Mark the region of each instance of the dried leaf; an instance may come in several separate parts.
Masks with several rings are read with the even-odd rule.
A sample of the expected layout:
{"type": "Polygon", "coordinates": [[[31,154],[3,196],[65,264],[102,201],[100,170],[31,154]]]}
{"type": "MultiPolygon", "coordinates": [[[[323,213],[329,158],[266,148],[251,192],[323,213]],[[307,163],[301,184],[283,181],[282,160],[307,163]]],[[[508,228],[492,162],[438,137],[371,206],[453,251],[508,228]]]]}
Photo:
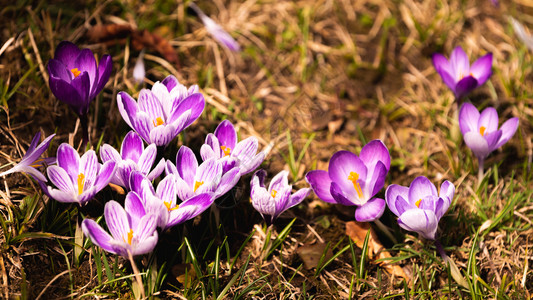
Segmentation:
{"type": "Polygon", "coordinates": [[[131,25],[125,24],[107,24],[105,25],[96,25],[90,28],[87,32],[88,39],[92,42],[103,42],[112,40],[123,39],[129,36],[134,30],[131,25]]]}
{"type": "MultiPolygon", "coordinates": [[[[303,261],[306,268],[309,269],[316,268],[318,265],[322,256],[323,255],[327,245],[326,243],[318,243],[311,245],[305,245],[298,248],[296,252],[300,257],[303,261]]],[[[334,255],[330,247],[328,249],[322,262],[324,262],[330,259],[334,255]]]]}
{"type": "MultiPolygon", "coordinates": [[[[371,228],[370,224],[365,222],[363,223],[361,222],[351,221],[346,223],[346,233],[359,248],[362,248],[366,236],[368,231],[370,230],[370,235],[368,245],[368,253],[371,257],[375,259],[379,259],[390,258],[391,256],[389,252],[385,250],[385,249],[379,240],[377,235],[375,231],[371,228]]],[[[389,274],[403,278],[404,278],[409,284],[411,280],[402,267],[392,264],[387,261],[383,261],[378,264],[383,267],[389,274]]]]}
{"type": "Polygon", "coordinates": [[[172,273],[174,277],[175,277],[177,281],[185,286],[185,288],[189,288],[191,286],[191,282],[196,278],[196,273],[192,264],[191,263],[187,263],[185,264],[178,264],[173,266],[172,269],[172,273]]]}

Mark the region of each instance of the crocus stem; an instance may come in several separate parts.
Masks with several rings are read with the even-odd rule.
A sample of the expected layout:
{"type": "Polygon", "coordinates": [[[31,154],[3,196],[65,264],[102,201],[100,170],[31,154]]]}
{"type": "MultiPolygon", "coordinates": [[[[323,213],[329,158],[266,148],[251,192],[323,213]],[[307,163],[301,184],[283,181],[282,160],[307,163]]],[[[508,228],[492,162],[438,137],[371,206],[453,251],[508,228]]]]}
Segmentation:
{"type": "Polygon", "coordinates": [[[132,267],[133,273],[134,271],[134,276],[136,280],[139,287],[140,293],[141,291],[141,295],[140,299],[145,299],[145,295],[144,288],[141,276],[139,271],[133,258],[132,254],[128,249],[128,257],[132,267]]]}
{"type": "Polygon", "coordinates": [[[448,261],[448,257],[445,252],[443,246],[439,240],[435,240],[434,243],[436,248],[439,253],[439,254],[446,263],[448,261]]]}
{"type": "Polygon", "coordinates": [[[266,257],[271,247],[271,235],[273,226],[271,223],[270,226],[269,224],[265,233],[265,240],[264,240],[262,252],[261,257],[261,261],[263,261],[266,257]]]}
{"type": "Polygon", "coordinates": [[[481,186],[481,183],[484,177],[484,159],[478,158],[478,186],[481,186]]]}
{"type": "Polygon", "coordinates": [[[386,234],[388,238],[395,244],[397,244],[398,243],[396,239],[390,231],[387,226],[386,226],[378,219],[377,218],[374,222],[381,231],[386,234]]]}
{"type": "Polygon", "coordinates": [[[87,145],[89,141],[88,118],[86,114],[79,116],[82,130],[82,146],[81,148],[84,153],[87,145]]]}

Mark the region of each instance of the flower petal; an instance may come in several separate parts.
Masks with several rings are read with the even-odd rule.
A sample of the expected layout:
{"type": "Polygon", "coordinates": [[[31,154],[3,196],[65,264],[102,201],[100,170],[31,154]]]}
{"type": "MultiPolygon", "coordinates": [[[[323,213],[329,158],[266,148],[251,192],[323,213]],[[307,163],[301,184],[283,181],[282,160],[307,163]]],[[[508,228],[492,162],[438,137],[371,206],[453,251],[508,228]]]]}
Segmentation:
{"type": "Polygon", "coordinates": [[[407,187],[394,184],[390,184],[387,188],[385,192],[385,198],[387,205],[392,212],[397,216],[401,216],[401,213],[397,207],[398,203],[398,196],[400,196],[404,199],[408,199],[409,188],[407,187]]]}
{"type": "Polygon", "coordinates": [[[82,223],[82,230],[85,235],[91,239],[92,243],[98,246],[108,252],[114,253],[116,254],[112,246],[109,242],[114,238],[103,230],[101,226],[97,224],[94,220],[89,219],[85,219],[82,223]]]}
{"type": "Polygon", "coordinates": [[[492,59],[493,61],[492,53],[488,53],[480,58],[478,60],[474,62],[470,68],[470,73],[476,78],[478,82],[478,86],[479,86],[485,83],[491,75],[492,73],[492,59]]]}
{"type": "Polygon", "coordinates": [[[194,179],[197,172],[198,166],[198,162],[192,150],[186,146],[181,146],[177,153],[176,160],[176,165],[179,176],[189,185],[192,186],[194,185],[194,179]]]}
{"type": "Polygon", "coordinates": [[[355,217],[356,221],[361,222],[369,222],[374,221],[378,219],[382,216],[386,206],[385,200],[378,198],[373,198],[367,202],[363,205],[358,207],[355,212],[355,217]]]}
{"type": "Polygon", "coordinates": [[[66,171],[62,168],[56,165],[52,166],[48,166],[47,171],[48,177],[53,184],[58,188],[63,191],[73,194],[75,193],[74,187],[71,178],[66,171]]]}
{"type": "Polygon", "coordinates": [[[459,81],[456,86],[455,91],[456,98],[460,99],[461,98],[465,96],[478,86],[478,82],[474,77],[470,76],[466,76],[459,81]]]}
{"type": "Polygon", "coordinates": [[[504,145],[515,133],[518,127],[519,123],[519,119],[515,117],[508,120],[499,128],[502,132],[502,134],[498,142],[494,148],[498,148],[504,145]]]}
{"type": "Polygon", "coordinates": [[[374,169],[374,167],[379,161],[383,163],[387,171],[390,169],[390,155],[388,150],[384,143],[380,140],[373,140],[363,147],[361,150],[359,157],[364,163],[368,170],[374,169]]]}
{"type": "Polygon", "coordinates": [[[112,70],[112,60],[111,56],[106,54],[107,55],[103,55],[99,62],[98,67],[98,79],[97,83],[94,87],[93,85],[93,89],[91,92],[91,98],[95,97],[100,93],[107,83],[111,74],[112,70]]]}
{"type": "Polygon", "coordinates": [[[470,103],[464,103],[461,107],[459,113],[459,122],[460,130],[464,136],[467,132],[479,132],[478,122],[480,118],[480,113],[474,105],[470,103]]]}
{"type": "Polygon", "coordinates": [[[405,211],[398,220],[398,224],[403,228],[407,230],[417,232],[423,237],[430,240],[435,240],[435,237],[438,225],[438,221],[435,215],[432,211],[427,210],[415,209],[405,211]]]}
{"type": "Polygon", "coordinates": [[[68,69],[75,68],[74,63],[81,51],[76,45],[71,42],[67,41],[64,41],[60,42],[55,51],[54,58],[55,59],[63,63],[67,68],[68,69]]]}
{"type": "Polygon", "coordinates": [[[305,177],[306,181],[311,187],[316,195],[323,201],[330,203],[338,203],[333,197],[330,192],[330,188],[332,182],[327,171],[319,170],[315,170],[307,173],[305,177]]]}
{"type": "Polygon", "coordinates": [[[232,123],[228,120],[223,120],[217,127],[214,133],[214,134],[217,138],[220,144],[220,146],[224,146],[227,147],[232,150],[235,148],[237,141],[237,135],[234,127],[232,123]]]}
{"type": "Polygon", "coordinates": [[[118,93],[117,98],[117,105],[120,113],[125,122],[132,128],[133,128],[131,119],[129,118],[135,118],[136,115],[138,110],[137,103],[130,95],[125,92],[122,91],[118,93]]]}
{"type": "Polygon", "coordinates": [[[144,147],[143,142],[140,136],[134,131],[129,131],[125,137],[122,143],[120,152],[123,160],[130,159],[136,163],[140,161],[140,158],[143,153],[144,147]]]}
{"type": "Polygon", "coordinates": [[[431,181],[427,178],[423,176],[418,176],[420,177],[415,178],[411,184],[409,188],[408,199],[411,204],[414,204],[421,199],[423,199],[427,196],[433,196],[438,197],[437,189],[431,181]]]}
{"type": "Polygon", "coordinates": [[[112,235],[115,240],[126,241],[127,235],[131,228],[125,211],[119,203],[113,200],[112,200],[105,204],[104,210],[104,214],[106,223],[108,228],[112,235]]]}
{"type": "Polygon", "coordinates": [[[498,130],[499,121],[498,116],[498,114],[495,108],[491,107],[487,107],[481,112],[477,128],[485,127],[485,133],[490,133],[495,131],[498,130]]]}
{"type": "Polygon", "coordinates": [[[490,152],[488,146],[486,139],[481,136],[479,132],[467,132],[464,136],[464,140],[467,146],[471,149],[475,156],[481,159],[483,159],[487,157],[490,152]]]}
{"type": "Polygon", "coordinates": [[[363,161],[356,155],[348,151],[338,151],[331,157],[328,170],[331,180],[336,183],[343,192],[343,194],[352,199],[359,199],[355,201],[364,204],[367,199],[360,199],[352,180],[354,173],[358,180],[359,184],[365,181],[367,176],[367,169],[363,161]]]}

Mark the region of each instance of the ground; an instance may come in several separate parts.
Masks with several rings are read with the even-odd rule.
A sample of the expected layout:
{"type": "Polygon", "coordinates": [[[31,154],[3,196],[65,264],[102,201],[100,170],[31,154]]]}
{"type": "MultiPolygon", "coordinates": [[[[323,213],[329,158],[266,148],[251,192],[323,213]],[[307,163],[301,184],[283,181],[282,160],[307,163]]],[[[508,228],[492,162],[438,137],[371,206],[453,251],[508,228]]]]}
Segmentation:
{"type": "MultiPolygon", "coordinates": [[[[400,228],[390,210],[380,220],[393,234],[396,243],[373,223],[369,242],[363,243],[368,227],[358,227],[350,234],[355,208],[328,204],[319,200],[313,193],[301,204],[282,215],[271,228],[272,248],[263,249],[269,230],[249,202],[249,176],[244,177],[230,194],[196,219],[163,234],[155,254],[137,259],[141,270],[146,271],[145,290],[161,298],[330,299],[361,298],[474,298],[529,299],[533,291],[532,252],[533,186],[530,173],[532,157],[533,79],[532,51],[517,36],[509,20],[511,16],[533,30],[533,6],[524,0],[495,4],[488,0],[467,1],[407,0],[195,1],[198,6],[232,35],[242,47],[237,53],[220,46],[182,0],[111,1],[20,1],[0,7],[0,165],[3,172],[19,161],[35,133],[57,134],[47,153],[52,156],[62,141],[79,147],[81,138],[77,116],[50,92],[46,67],[60,41],[68,40],[93,51],[98,58],[107,53],[113,57],[113,72],[106,87],[90,108],[90,134],[92,147],[97,150],[103,142],[118,147],[129,129],[119,114],[115,97],[120,90],[133,95],[172,74],[186,85],[198,84],[208,103],[202,116],[166,150],[165,157],[174,161],[177,147],[185,144],[198,152],[206,136],[223,119],[229,119],[238,128],[240,137],[256,136],[268,154],[262,166],[271,177],[282,169],[288,170],[295,189],[307,187],[304,176],[309,170],[327,169],[329,158],[338,150],[360,151],[367,142],[380,138],[388,148],[393,162],[384,187],[394,183],[407,186],[416,176],[426,176],[438,186],[447,179],[457,187],[454,201],[438,227],[441,242],[467,282],[465,287],[456,282],[432,243],[400,228]],[[502,121],[517,116],[521,123],[514,137],[485,161],[486,177],[480,185],[477,178],[477,161],[464,143],[457,125],[458,102],[433,68],[431,57],[436,51],[448,57],[454,48],[461,45],[472,61],[489,52],[493,53],[493,73],[489,80],[465,99],[479,108],[496,107],[502,121]],[[141,48],[145,48],[146,79],[139,86],[131,75],[141,48]]],[[[129,261],[100,251],[85,240],[81,254],[74,238],[80,215],[76,206],[61,204],[47,198],[31,177],[18,173],[4,177],[0,196],[1,226],[0,278],[3,298],[46,298],[87,297],[136,298],[129,261]]],[[[83,213],[97,219],[107,200],[124,197],[109,187],[83,213]]]]}

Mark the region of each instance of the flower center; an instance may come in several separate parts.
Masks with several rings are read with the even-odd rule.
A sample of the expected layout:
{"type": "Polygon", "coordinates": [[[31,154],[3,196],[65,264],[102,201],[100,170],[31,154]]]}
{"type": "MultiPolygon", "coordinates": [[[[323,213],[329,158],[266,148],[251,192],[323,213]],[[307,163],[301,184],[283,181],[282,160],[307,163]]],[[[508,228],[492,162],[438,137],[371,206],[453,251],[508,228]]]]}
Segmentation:
{"type": "Polygon", "coordinates": [[[155,121],[154,119],[153,122],[154,127],[156,127],[164,124],[164,122],[162,118],[161,117],[157,117],[155,121]]]}
{"type": "Polygon", "coordinates": [[[81,195],[83,191],[84,187],[85,179],[85,177],[83,173],[80,173],[78,176],[77,180],[78,188],[78,195],[81,195]]]}
{"type": "Polygon", "coordinates": [[[196,191],[200,186],[204,184],[204,183],[202,180],[201,182],[195,181],[194,189],[193,192],[197,192],[196,191]]]}
{"type": "Polygon", "coordinates": [[[178,209],[179,207],[179,205],[174,206],[176,207],[171,208],[170,205],[171,207],[171,202],[168,202],[164,201],[164,205],[165,205],[168,211],[172,211],[178,209]]]}
{"type": "Polygon", "coordinates": [[[272,190],[271,194],[272,198],[275,198],[277,194],[277,191],[276,190],[272,190]]]}
{"type": "Polygon", "coordinates": [[[231,148],[224,146],[220,146],[220,147],[224,153],[224,156],[229,156],[231,152],[231,148]]]}
{"type": "Polygon", "coordinates": [[[486,128],[487,127],[481,126],[479,130],[480,134],[483,136],[484,136],[486,128]]]}
{"type": "Polygon", "coordinates": [[[125,243],[126,242],[130,245],[131,245],[133,236],[133,229],[129,229],[131,230],[127,233],[127,242],[125,239],[125,243]]]}
{"type": "Polygon", "coordinates": [[[422,200],[423,199],[420,199],[416,201],[415,204],[419,209],[420,204],[422,200]]]}
{"type": "Polygon", "coordinates": [[[78,70],[78,68],[74,68],[70,70],[76,79],[81,73],[82,72],[78,70]]]}
{"type": "Polygon", "coordinates": [[[355,172],[350,172],[350,173],[347,179],[352,182],[353,186],[357,193],[359,198],[361,199],[363,198],[363,194],[362,189],[360,185],[357,181],[359,178],[359,174],[355,172]]]}

